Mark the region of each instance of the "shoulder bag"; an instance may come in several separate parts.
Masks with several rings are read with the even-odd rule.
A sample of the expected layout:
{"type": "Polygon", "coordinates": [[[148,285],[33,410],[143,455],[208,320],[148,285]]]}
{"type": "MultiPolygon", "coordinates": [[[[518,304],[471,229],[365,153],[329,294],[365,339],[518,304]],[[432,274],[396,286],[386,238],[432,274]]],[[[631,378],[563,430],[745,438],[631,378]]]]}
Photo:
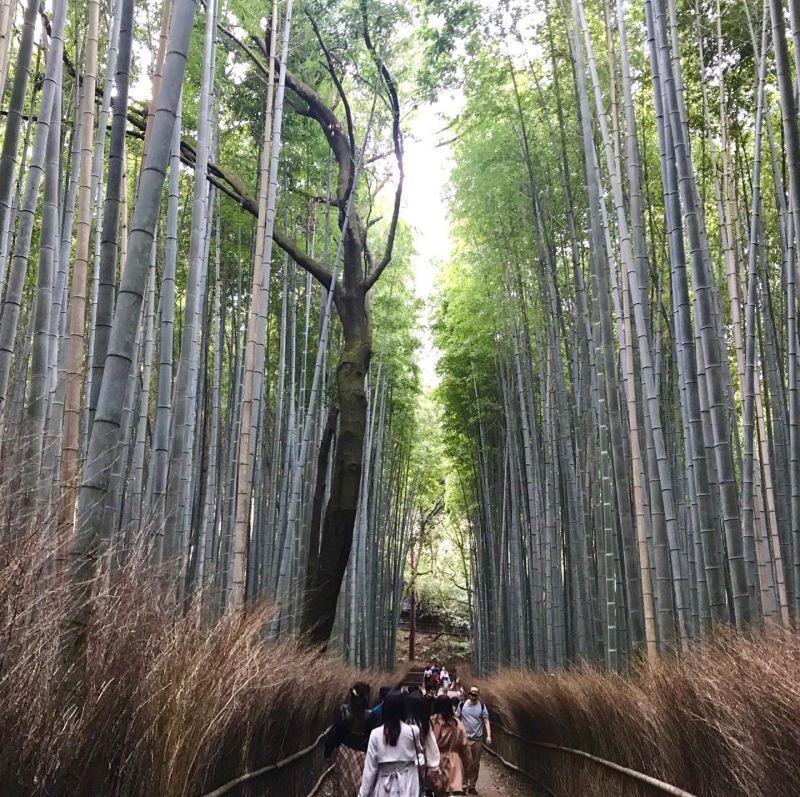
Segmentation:
{"type": "MultiPolygon", "coordinates": [[[[420,793],[426,797],[435,797],[441,789],[441,772],[437,769],[429,769],[427,765],[427,757],[425,749],[422,744],[421,737],[417,738],[415,733],[415,744],[419,753],[421,753],[423,763],[420,763],[419,754],[417,758],[421,789],[420,793]]],[[[430,729],[429,733],[434,732],[430,729]]],[[[412,726],[412,733],[414,732],[412,726]]]]}

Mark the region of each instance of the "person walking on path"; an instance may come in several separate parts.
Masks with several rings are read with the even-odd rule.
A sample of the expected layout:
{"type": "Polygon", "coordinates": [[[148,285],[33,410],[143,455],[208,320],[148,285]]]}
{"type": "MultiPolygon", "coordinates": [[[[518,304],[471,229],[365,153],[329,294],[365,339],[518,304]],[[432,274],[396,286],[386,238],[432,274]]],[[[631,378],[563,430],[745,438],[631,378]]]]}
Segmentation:
{"type": "Polygon", "coordinates": [[[434,735],[431,729],[431,698],[418,692],[414,692],[406,697],[407,720],[410,725],[416,727],[423,754],[422,761],[422,767],[423,781],[425,785],[424,794],[434,793],[438,791],[440,787],[439,782],[440,752],[434,735]]]}
{"type": "Polygon", "coordinates": [[[440,753],[440,768],[442,775],[441,794],[449,795],[455,793],[461,793],[464,787],[464,761],[467,749],[467,737],[462,723],[454,714],[451,700],[446,696],[440,696],[435,699],[433,709],[434,713],[431,722],[432,731],[435,736],[440,753]]]}
{"type": "Polygon", "coordinates": [[[451,679],[446,667],[447,666],[443,666],[440,675],[440,689],[443,689],[446,694],[449,688],[451,683],[451,679]]]}
{"type": "Polygon", "coordinates": [[[476,685],[469,688],[467,700],[461,704],[459,711],[459,717],[462,721],[467,735],[467,764],[465,768],[465,794],[477,794],[476,786],[479,774],[481,757],[484,743],[491,745],[492,741],[491,728],[488,711],[480,698],[480,690],[476,685]]]}
{"type": "Polygon", "coordinates": [[[433,665],[429,664],[424,671],[423,676],[422,687],[422,691],[425,693],[429,692],[433,686],[433,674],[432,669],[433,665]]]}
{"type": "Polygon", "coordinates": [[[448,689],[446,693],[448,697],[457,699],[457,704],[461,702],[464,698],[464,692],[460,680],[457,676],[448,689]]]}
{"type": "MultiPolygon", "coordinates": [[[[384,699],[382,713],[383,725],[373,730],[369,737],[363,773],[358,797],[420,797],[422,772],[420,760],[423,749],[418,728],[407,723],[407,700],[399,691],[392,691],[384,699]]],[[[437,747],[436,758],[437,772],[439,763],[437,747]]]]}
{"type": "Polygon", "coordinates": [[[379,692],[379,702],[371,711],[372,728],[376,727],[382,724],[382,712],[383,702],[388,694],[392,691],[392,687],[388,686],[381,686],[379,692]]]}
{"type": "Polygon", "coordinates": [[[356,682],[348,693],[346,702],[339,707],[332,726],[325,743],[324,755],[328,759],[336,748],[337,752],[334,777],[338,788],[336,793],[340,797],[356,797],[361,781],[367,747],[373,724],[369,708],[370,688],[368,684],[361,682],[356,682]]]}

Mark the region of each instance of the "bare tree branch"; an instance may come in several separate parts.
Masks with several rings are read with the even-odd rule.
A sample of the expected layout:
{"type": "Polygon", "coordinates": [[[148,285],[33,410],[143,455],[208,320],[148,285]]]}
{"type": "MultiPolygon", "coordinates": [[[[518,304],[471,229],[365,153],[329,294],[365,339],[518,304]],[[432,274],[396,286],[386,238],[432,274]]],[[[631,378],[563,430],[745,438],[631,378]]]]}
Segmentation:
{"type": "Polygon", "coordinates": [[[306,13],[327,62],[327,69],[335,85],[340,98],[344,107],[350,147],[352,154],[356,151],[353,120],[350,106],[340,79],[337,74],[330,51],[326,46],[316,23],[310,12],[306,9],[306,13]]]}
{"type": "MultiPolygon", "coordinates": [[[[258,218],[258,205],[255,199],[249,194],[242,178],[233,172],[225,169],[218,164],[209,161],[207,167],[209,182],[222,190],[225,194],[253,216],[258,218]]],[[[332,275],[323,265],[309,255],[295,242],[279,230],[274,230],[272,238],[298,265],[309,273],[328,290],[331,285],[332,275]]],[[[181,161],[194,169],[196,162],[196,154],[194,146],[182,139],[181,144],[181,161]]],[[[129,115],[129,120],[137,128],[144,130],[144,120],[129,115]]]]}
{"type": "Polygon", "coordinates": [[[299,265],[310,274],[328,290],[330,290],[332,281],[332,274],[317,261],[311,257],[293,240],[278,230],[274,230],[272,237],[276,244],[288,254],[299,265]]]}
{"type": "Polygon", "coordinates": [[[378,55],[370,36],[369,31],[366,0],[362,0],[361,5],[363,24],[363,36],[366,46],[379,70],[389,96],[392,113],[392,135],[395,156],[399,171],[393,210],[383,257],[367,276],[365,287],[367,291],[371,289],[391,260],[398,222],[404,180],[403,159],[403,142],[400,121],[401,116],[398,96],[394,79],[382,60],[378,55]]]}
{"type": "Polygon", "coordinates": [[[251,61],[261,73],[265,79],[269,80],[269,75],[267,67],[249,45],[242,41],[229,29],[217,19],[217,28],[247,55],[251,61]]]}
{"type": "Polygon", "coordinates": [[[336,115],[314,89],[292,73],[286,70],[286,84],[288,88],[308,105],[308,115],[316,120],[322,129],[337,162],[339,169],[337,189],[337,196],[343,207],[346,203],[352,186],[353,168],[353,154],[347,137],[343,131],[341,123],[336,115]]]}

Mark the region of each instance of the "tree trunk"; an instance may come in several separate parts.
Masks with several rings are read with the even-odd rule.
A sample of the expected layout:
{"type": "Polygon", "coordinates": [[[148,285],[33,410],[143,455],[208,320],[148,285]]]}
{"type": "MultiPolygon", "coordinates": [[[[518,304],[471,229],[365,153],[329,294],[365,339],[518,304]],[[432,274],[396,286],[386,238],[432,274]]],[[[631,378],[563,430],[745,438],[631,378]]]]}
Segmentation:
{"type": "Polygon", "coordinates": [[[110,477],[119,436],[127,380],[134,354],[134,348],[148,272],[156,222],[186,65],[186,59],[195,11],[194,0],[176,0],[170,34],[170,45],[153,125],[153,142],[145,160],[133,216],[127,258],[111,332],[108,355],[81,490],[77,529],[70,553],[69,594],[60,637],[60,658],[65,696],[78,699],[92,605],[92,596],[99,558],[110,530],[110,524],[105,509],[110,477]]]}
{"type": "Polygon", "coordinates": [[[118,0],[121,5],[119,48],[116,65],[114,109],[109,149],[108,168],[105,184],[105,205],[103,215],[99,257],[97,301],[94,329],[94,349],[92,353],[91,386],[88,405],[90,433],[104,368],[116,291],[119,225],[122,194],[127,188],[124,183],[125,136],[127,120],[129,77],[131,58],[133,30],[133,0],[118,0]]]}
{"type": "MultiPolygon", "coordinates": [[[[28,0],[25,10],[19,47],[17,52],[15,72],[11,92],[0,157],[0,238],[4,234],[10,219],[14,178],[16,173],[19,138],[22,123],[33,49],[36,18],[39,6],[39,0],[28,0]]],[[[5,251],[0,240],[0,285],[5,272],[5,251]]],[[[15,5],[12,1],[11,6],[12,25],[15,5]]]]}
{"type": "MultiPolygon", "coordinates": [[[[25,181],[25,188],[19,214],[19,222],[3,304],[2,321],[0,325],[0,418],[2,418],[9,389],[9,377],[30,254],[34,228],[34,218],[38,205],[52,111],[58,91],[57,77],[60,71],[63,49],[63,34],[66,17],[66,1],[62,0],[55,8],[50,49],[47,55],[45,79],[43,84],[36,128],[25,181]]],[[[11,135],[12,130],[8,130],[7,136],[11,135]]]]}
{"type": "MultiPolygon", "coordinates": [[[[175,574],[183,571],[188,545],[187,519],[190,515],[191,485],[191,454],[194,437],[195,392],[199,344],[198,326],[205,272],[205,245],[209,207],[209,187],[206,179],[211,143],[212,74],[216,48],[215,32],[216,2],[209,2],[206,12],[198,125],[198,141],[195,168],[186,294],[180,352],[173,393],[173,417],[166,498],[164,557],[175,574]]],[[[151,137],[150,147],[155,146],[151,137]]]]}
{"type": "Polygon", "coordinates": [[[317,571],[309,574],[310,589],[307,594],[302,619],[302,630],[312,644],[326,649],[335,618],[335,611],[339,590],[349,559],[358,503],[367,415],[367,401],[364,384],[372,352],[372,330],[366,307],[366,297],[363,291],[359,294],[340,292],[338,304],[344,335],[344,346],[337,370],[337,394],[339,406],[339,433],[335,455],[330,497],[325,514],[317,571]]]}
{"type": "Polygon", "coordinates": [[[68,305],[67,338],[65,342],[65,394],[63,414],[63,432],[61,478],[61,496],[58,515],[59,539],[65,543],[72,534],[78,493],[80,442],[81,399],[82,395],[87,279],[91,231],[92,201],[92,155],[94,139],[95,97],[97,73],[100,0],[89,0],[86,7],[88,17],[83,75],[83,94],[81,102],[81,158],[79,183],[75,257],[68,305]]]}

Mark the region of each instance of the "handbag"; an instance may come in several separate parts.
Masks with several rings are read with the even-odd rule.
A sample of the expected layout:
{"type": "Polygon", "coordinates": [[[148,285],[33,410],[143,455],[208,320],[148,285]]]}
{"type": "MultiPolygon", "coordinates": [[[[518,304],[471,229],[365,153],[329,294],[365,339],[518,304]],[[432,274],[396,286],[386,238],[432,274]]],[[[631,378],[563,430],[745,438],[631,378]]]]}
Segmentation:
{"type": "Polygon", "coordinates": [[[413,726],[410,725],[415,747],[415,761],[417,770],[419,786],[419,791],[420,797],[424,797],[425,791],[424,775],[420,761],[420,755],[424,756],[424,751],[418,738],[413,726]]]}
{"type": "Polygon", "coordinates": [[[429,770],[426,765],[425,771],[424,788],[426,797],[436,797],[440,794],[442,785],[442,779],[440,770],[429,770]]]}
{"type": "Polygon", "coordinates": [[[412,733],[414,736],[416,748],[418,752],[417,759],[417,765],[420,783],[420,794],[426,797],[434,797],[441,791],[441,772],[438,770],[432,770],[427,767],[427,757],[424,748],[414,732],[413,726],[412,733]],[[419,756],[421,753],[424,763],[420,763],[419,756]]]}

